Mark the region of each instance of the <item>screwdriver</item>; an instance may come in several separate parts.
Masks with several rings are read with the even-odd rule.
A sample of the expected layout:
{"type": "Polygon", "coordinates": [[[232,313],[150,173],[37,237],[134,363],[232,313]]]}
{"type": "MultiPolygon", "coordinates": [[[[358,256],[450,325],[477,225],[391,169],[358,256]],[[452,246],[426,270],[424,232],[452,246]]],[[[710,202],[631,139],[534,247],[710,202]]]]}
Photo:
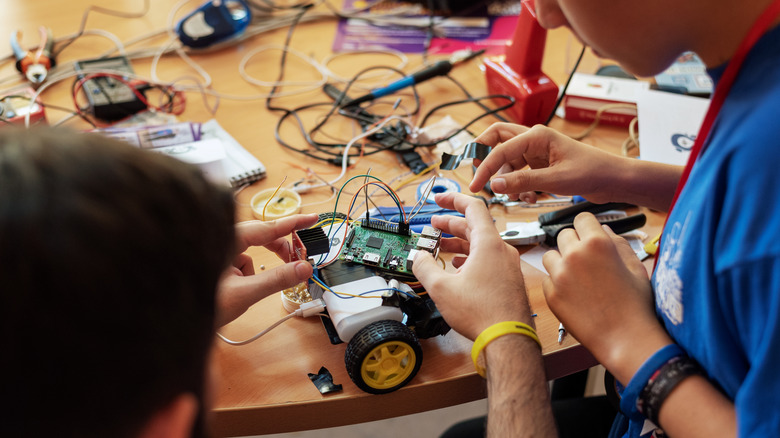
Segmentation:
{"type": "Polygon", "coordinates": [[[454,66],[472,59],[480,55],[486,51],[484,49],[474,52],[467,52],[463,55],[456,54],[449,60],[443,60],[410,75],[402,78],[386,86],[373,89],[367,94],[342,104],[340,108],[345,108],[353,106],[379,98],[388,95],[405,88],[422,82],[437,76],[442,76],[448,74],[454,66]]]}

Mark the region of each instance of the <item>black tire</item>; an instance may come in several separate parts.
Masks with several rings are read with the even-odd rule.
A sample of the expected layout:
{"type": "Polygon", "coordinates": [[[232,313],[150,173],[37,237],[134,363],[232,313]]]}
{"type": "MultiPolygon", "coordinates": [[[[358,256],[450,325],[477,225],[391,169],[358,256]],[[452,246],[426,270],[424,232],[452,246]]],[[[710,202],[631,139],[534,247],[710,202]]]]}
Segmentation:
{"type": "Polygon", "coordinates": [[[374,394],[382,394],[397,390],[414,378],[422,363],[422,350],[419,340],[409,328],[400,322],[392,320],[382,320],[370,324],[359,331],[348,344],[345,355],[345,361],[347,372],[354,383],[363,391],[374,394]]]}

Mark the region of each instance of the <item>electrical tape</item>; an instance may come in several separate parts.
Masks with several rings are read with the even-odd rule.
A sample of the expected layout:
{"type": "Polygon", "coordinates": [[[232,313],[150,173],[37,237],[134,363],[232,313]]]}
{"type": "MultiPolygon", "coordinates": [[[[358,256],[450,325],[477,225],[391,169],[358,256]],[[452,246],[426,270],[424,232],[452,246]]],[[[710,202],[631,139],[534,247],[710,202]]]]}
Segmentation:
{"type": "Polygon", "coordinates": [[[446,153],[442,153],[442,160],[440,165],[440,169],[447,170],[452,170],[458,167],[461,161],[468,158],[482,160],[488,155],[492,148],[489,146],[481,143],[471,142],[466,145],[463,152],[458,155],[453,155],[446,153]]]}
{"type": "Polygon", "coordinates": [[[430,188],[430,191],[425,198],[425,203],[430,204],[435,204],[434,196],[439,193],[460,192],[461,189],[459,184],[451,179],[443,178],[436,178],[432,189],[430,186],[431,182],[430,180],[422,183],[417,187],[417,192],[416,199],[419,201],[430,188]]]}

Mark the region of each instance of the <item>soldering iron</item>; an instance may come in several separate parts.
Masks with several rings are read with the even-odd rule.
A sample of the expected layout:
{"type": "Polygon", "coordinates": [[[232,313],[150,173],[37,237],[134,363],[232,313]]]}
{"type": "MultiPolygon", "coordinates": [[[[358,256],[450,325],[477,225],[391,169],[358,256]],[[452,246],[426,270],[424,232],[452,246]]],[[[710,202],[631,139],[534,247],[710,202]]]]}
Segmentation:
{"type": "Polygon", "coordinates": [[[448,60],[443,60],[410,75],[396,81],[386,86],[373,89],[367,94],[342,104],[340,108],[345,108],[358,105],[388,95],[405,88],[422,82],[437,76],[442,76],[448,74],[454,66],[472,59],[480,55],[486,51],[484,49],[474,52],[467,52],[461,55],[457,54],[448,60]]]}

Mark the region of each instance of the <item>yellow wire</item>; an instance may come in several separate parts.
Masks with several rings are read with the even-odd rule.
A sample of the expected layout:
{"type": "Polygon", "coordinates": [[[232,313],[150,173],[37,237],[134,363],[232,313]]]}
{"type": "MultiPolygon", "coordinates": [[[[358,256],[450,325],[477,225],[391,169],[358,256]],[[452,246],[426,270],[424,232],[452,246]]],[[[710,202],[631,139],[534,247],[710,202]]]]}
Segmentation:
{"type": "Polygon", "coordinates": [[[372,296],[358,295],[341,292],[337,292],[332,290],[316,279],[315,278],[311,278],[314,282],[321,286],[325,291],[328,291],[333,293],[337,295],[341,295],[360,298],[382,298],[380,297],[372,296]]]}
{"type": "Polygon", "coordinates": [[[332,221],[334,224],[344,222],[345,220],[340,218],[330,219],[332,218],[328,218],[320,221],[313,225],[312,228],[325,225],[326,223],[330,223],[332,221]]]}
{"type": "Polygon", "coordinates": [[[424,175],[432,170],[440,164],[442,160],[437,160],[437,161],[425,169],[419,174],[413,174],[406,178],[398,182],[392,189],[397,190],[404,186],[410,182],[424,175]]]}
{"type": "Polygon", "coordinates": [[[284,178],[265,204],[263,208],[261,217],[264,222],[265,220],[265,215],[266,209],[270,203],[274,198],[274,197],[278,192],[281,188],[287,178],[287,176],[284,177],[284,178]]]}

